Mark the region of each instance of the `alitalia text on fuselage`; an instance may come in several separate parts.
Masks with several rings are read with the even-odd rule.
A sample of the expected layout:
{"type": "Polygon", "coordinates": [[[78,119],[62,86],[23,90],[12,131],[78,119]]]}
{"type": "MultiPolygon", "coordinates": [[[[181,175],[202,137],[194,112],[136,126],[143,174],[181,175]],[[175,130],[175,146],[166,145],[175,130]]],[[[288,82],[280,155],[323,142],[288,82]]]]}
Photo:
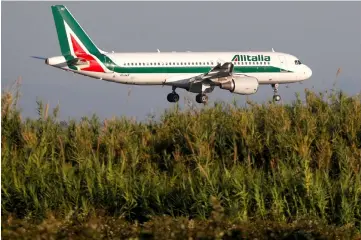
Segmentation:
{"type": "Polygon", "coordinates": [[[250,55],[236,54],[232,59],[232,61],[246,61],[261,62],[265,62],[263,61],[269,62],[271,59],[271,57],[266,55],[259,55],[253,56],[255,55],[250,55]]]}

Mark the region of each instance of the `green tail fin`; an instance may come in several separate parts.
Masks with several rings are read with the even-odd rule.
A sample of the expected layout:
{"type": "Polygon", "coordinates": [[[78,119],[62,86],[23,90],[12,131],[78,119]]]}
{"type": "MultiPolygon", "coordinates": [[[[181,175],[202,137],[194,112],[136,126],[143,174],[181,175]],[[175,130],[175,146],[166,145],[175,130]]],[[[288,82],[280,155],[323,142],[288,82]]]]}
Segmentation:
{"type": "Polygon", "coordinates": [[[72,58],[75,50],[73,46],[72,41],[76,41],[79,46],[85,51],[96,56],[106,52],[99,49],[89,37],[83,29],[69,11],[64,5],[55,5],[51,7],[56,28],[59,42],[62,55],[67,58],[72,58]]]}

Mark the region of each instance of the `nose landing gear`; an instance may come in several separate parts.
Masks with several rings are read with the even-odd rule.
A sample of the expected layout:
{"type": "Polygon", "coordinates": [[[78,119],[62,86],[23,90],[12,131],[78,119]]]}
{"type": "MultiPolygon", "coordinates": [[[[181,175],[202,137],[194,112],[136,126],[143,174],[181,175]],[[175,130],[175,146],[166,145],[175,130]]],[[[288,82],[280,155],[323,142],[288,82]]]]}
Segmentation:
{"type": "Polygon", "coordinates": [[[281,96],[279,95],[278,94],[278,90],[279,84],[277,83],[275,84],[273,84],[271,85],[273,89],[274,94],[273,97],[273,101],[276,101],[277,102],[281,100],[281,96]]]}

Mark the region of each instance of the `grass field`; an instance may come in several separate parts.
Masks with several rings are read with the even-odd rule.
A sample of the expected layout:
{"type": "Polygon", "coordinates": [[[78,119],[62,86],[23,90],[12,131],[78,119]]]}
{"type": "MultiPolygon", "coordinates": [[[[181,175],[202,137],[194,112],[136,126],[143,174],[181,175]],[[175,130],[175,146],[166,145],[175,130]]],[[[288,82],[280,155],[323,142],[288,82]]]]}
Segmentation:
{"type": "Polygon", "coordinates": [[[43,234],[63,238],[80,234],[83,239],[149,237],[160,239],[202,237],[231,239],[236,236],[242,238],[295,239],[290,237],[298,234],[331,239],[361,239],[361,96],[348,97],[341,92],[315,93],[306,90],[306,98],[303,102],[297,98],[292,104],[252,103],[242,107],[232,104],[218,103],[200,110],[194,109],[180,110],[177,106],[163,113],[159,121],[152,120],[140,122],[125,118],[113,118],[102,121],[96,116],[61,123],[57,118],[59,107],[50,110],[48,105],[38,102],[39,117],[35,119],[23,119],[17,107],[18,92],[3,92],[1,101],[2,107],[1,165],[2,169],[2,235],[6,238],[17,238],[32,239],[43,234]]]}

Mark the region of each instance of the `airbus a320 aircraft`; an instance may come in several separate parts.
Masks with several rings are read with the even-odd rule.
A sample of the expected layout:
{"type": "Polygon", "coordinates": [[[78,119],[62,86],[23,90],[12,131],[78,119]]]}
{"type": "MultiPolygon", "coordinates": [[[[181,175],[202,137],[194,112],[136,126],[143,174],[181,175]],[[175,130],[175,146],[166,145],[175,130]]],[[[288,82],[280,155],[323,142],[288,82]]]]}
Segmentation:
{"type": "Polygon", "coordinates": [[[167,95],[168,102],[178,102],[179,96],[175,90],[179,88],[198,94],[195,99],[199,103],[206,103],[208,99],[207,93],[212,92],[216,86],[235,94],[247,95],[256,93],[260,84],[270,84],[274,92],[273,100],[278,101],[282,98],[278,94],[278,84],[299,82],[310,78],[312,74],[311,69],[305,65],[296,57],[289,54],[277,52],[167,52],[141,53],[108,53],[98,48],[85,32],[65,6],[61,5],[51,6],[62,55],[48,58],[34,57],[44,59],[46,64],[55,67],[68,71],[102,80],[126,84],[145,85],[163,85],[172,86],[172,92],[167,95]]]}

